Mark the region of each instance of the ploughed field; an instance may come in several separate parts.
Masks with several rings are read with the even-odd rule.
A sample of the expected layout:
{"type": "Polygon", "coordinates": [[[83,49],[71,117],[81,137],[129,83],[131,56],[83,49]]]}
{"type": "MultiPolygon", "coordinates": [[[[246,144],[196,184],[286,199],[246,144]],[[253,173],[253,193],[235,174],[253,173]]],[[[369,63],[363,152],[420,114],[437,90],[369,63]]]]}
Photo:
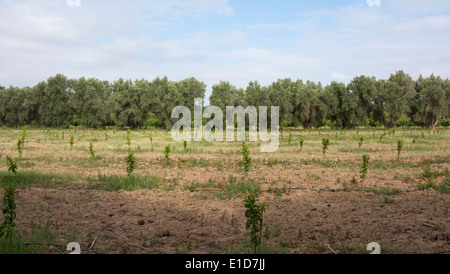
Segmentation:
{"type": "MultiPolygon", "coordinates": [[[[15,252],[52,253],[68,253],[64,247],[70,242],[78,242],[81,248],[103,253],[253,253],[249,232],[246,228],[244,200],[250,189],[259,191],[259,200],[268,205],[264,214],[261,253],[321,253],[334,251],[345,253],[371,253],[365,249],[370,242],[380,243],[382,253],[437,253],[450,250],[450,152],[450,130],[443,128],[434,131],[417,128],[338,130],[324,128],[311,130],[283,129],[278,151],[271,153],[260,152],[261,142],[247,142],[252,161],[247,175],[244,171],[240,142],[187,142],[186,147],[180,142],[173,141],[170,132],[159,130],[114,130],[27,128],[20,160],[17,145],[23,129],[0,129],[0,184],[14,181],[18,189],[15,223],[20,230],[19,236],[15,241],[15,252]],[[128,177],[125,159],[131,150],[135,154],[136,166],[128,177]],[[8,171],[7,155],[17,159],[17,174],[8,171]],[[369,156],[364,179],[362,168],[364,155],[369,156]],[[329,145],[324,152],[322,140],[329,139],[329,145]],[[170,148],[167,163],[164,152],[168,144],[170,148]],[[402,140],[402,148],[398,150],[398,140],[402,140]],[[301,136],[304,140],[302,148],[299,141],[301,136]],[[73,135],[73,147],[69,144],[73,135]]],[[[6,192],[0,188],[0,198],[6,192]]]]}

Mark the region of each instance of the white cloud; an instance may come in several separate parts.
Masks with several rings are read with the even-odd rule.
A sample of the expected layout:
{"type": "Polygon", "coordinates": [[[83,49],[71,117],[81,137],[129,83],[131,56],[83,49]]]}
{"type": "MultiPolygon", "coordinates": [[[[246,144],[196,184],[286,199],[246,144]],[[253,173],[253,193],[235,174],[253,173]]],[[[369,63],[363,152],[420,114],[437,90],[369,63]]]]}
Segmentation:
{"type": "Polygon", "coordinates": [[[336,72],[332,72],[331,76],[332,80],[339,82],[345,82],[345,83],[352,79],[352,76],[349,76],[343,73],[336,72]]]}
{"type": "Polygon", "coordinates": [[[414,2],[413,7],[405,7],[394,1],[382,1],[381,8],[371,8],[364,4],[305,13],[285,21],[274,22],[261,18],[256,22],[246,21],[234,24],[230,27],[195,29],[184,30],[182,25],[210,15],[229,17],[236,13],[226,0],[207,0],[133,1],[133,5],[103,0],[93,1],[81,0],[81,7],[68,7],[64,1],[10,1],[0,1],[0,85],[33,85],[57,73],[63,73],[70,77],[94,77],[111,81],[120,78],[145,78],[149,80],[166,75],[174,81],[193,76],[208,84],[208,89],[220,80],[227,80],[236,86],[245,88],[249,81],[257,80],[265,86],[280,78],[288,78],[310,80],[328,83],[333,80],[346,82],[360,74],[371,75],[382,78],[401,69],[414,77],[434,73],[446,78],[450,75],[450,53],[447,48],[450,41],[450,19],[448,4],[437,3],[446,8],[438,12],[435,7],[428,7],[429,13],[424,12],[427,8],[426,1],[414,2]]]}
{"type": "Polygon", "coordinates": [[[33,1],[29,0],[19,1],[8,0],[0,2],[0,60],[1,77],[0,83],[4,85],[32,85],[57,73],[64,73],[74,77],[91,73],[94,77],[126,76],[142,75],[147,71],[162,67],[152,62],[157,60],[161,63],[197,59],[199,54],[191,53],[192,47],[173,45],[166,41],[153,39],[146,31],[164,28],[168,29],[182,23],[188,17],[199,17],[210,14],[231,16],[234,12],[226,0],[207,0],[185,1],[180,0],[156,1],[115,2],[111,1],[80,1],[81,5],[77,7],[68,6],[65,0],[57,1],[33,1]]]}
{"type": "Polygon", "coordinates": [[[429,0],[425,1],[421,0],[382,0],[382,7],[388,9],[390,13],[403,18],[411,18],[432,13],[437,14],[450,12],[450,6],[447,0],[429,0]]]}

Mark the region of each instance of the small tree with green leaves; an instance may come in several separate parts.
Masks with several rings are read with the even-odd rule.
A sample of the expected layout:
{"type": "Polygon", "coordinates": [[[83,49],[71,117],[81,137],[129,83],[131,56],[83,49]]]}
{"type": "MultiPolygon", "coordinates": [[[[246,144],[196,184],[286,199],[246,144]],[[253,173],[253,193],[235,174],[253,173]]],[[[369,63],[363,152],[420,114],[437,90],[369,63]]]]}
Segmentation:
{"type": "Polygon", "coordinates": [[[133,153],[131,152],[130,151],[128,155],[125,159],[125,163],[126,161],[127,166],[126,168],[128,177],[130,177],[130,176],[133,171],[135,167],[136,161],[136,159],[133,153]]]}
{"type": "Polygon", "coordinates": [[[289,132],[288,143],[290,146],[292,139],[293,135],[292,132],[289,132]]]}
{"type": "Polygon", "coordinates": [[[185,151],[187,150],[187,142],[185,139],[183,142],[183,146],[185,151]]]}
{"type": "Polygon", "coordinates": [[[128,132],[126,137],[127,139],[126,143],[129,147],[131,145],[131,141],[129,133],[128,132]]]}
{"type": "Polygon", "coordinates": [[[363,181],[365,180],[367,174],[369,162],[370,157],[368,155],[364,155],[362,156],[363,160],[362,165],[361,164],[360,176],[363,181]]]}
{"type": "Polygon", "coordinates": [[[325,157],[326,152],[328,148],[329,142],[330,144],[329,139],[325,138],[324,139],[323,137],[322,142],[323,148],[322,146],[323,152],[323,156],[325,157]]]}
{"type": "Polygon", "coordinates": [[[74,137],[72,134],[71,137],[69,141],[69,143],[72,150],[74,142],[74,137]]]}
{"type": "Polygon", "coordinates": [[[16,147],[17,147],[17,150],[19,154],[19,159],[23,158],[22,157],[23,142],[22,139],[18,139],[16,147]]]}
{"type": "Polygon", "coordinates": [[[403,145],[403,141],[402,140],[398,140],[397,143],[397,156],[398,160],[400,159],[400,155],[402,150],[403,145]]]}
{"type": "Polygon", "coordinates": [[[91,159],[93,159],[95,156],[95,152],[93,148],[93,144],[91,140],[90,143],[89,150],[91,159]]]}
{"type": "Polygon", "coordinates": [[[263,202],[262,204],[258,204],[259,199],[257,199],[258,195],[256,191],[249,191],[249,196],[244,200],[244,204],[247,209],[245,212],[245,217],[247,218],[246,227],[247,230],[250,229],[250,239],[254,249],[254,253],[260,252],[260,247],[262,242],[263,224],[263,214],[266,209],[266,204],[263,202]]]}
{"type": "Polygon", "coordinates": [[[165,158],[166,165],[167,163],[168,165],[170,160],[169,156],[171,149],[170,150],[170,145],[166,145],[165,148],[164,152],[165,158]]]}
{"type": "Polygon", "coordinates": [[[360,148],[362,146],[364,139],[363,135],[362,137],[361,135],[359,139],[358,146],[360,148]]]}
{"type": "Polygon", "coordinates": [[[10,171],[14,173],[15,175],[18,167],[17,164],[17,160],[10,157],[11,156],[6,155],[7,165],[8,167],[8,171],[10,171]]]}
{"type": "Polygon", "coordinates": [[[384,133],[380,135],[379,139],[380,143],[385,135],[386,137],[387,132],[382,132],[384,133]]]}
{"type": "Polygon", "coordinates": [[[4,220],[2,224],[0,224],[0,238],[5,237],[9,240],[9,253],[12,253],[12,242],[15,235],[18,230],[14,221],[16,217],[16,205],[15,200],[18,192],[15,185],[13,183],[9,183],[9,184],[3,187],[5,191],[4,196],[2,202],[2,211],[4,220]]]}
{"type": "Polygon", "coordinates": [[[244,141],[242,144],[242,148],[239,152],[242,154],[243,158],[243,164],[246,175],[247,174],[250,168],[250,167],[252,160],[250,156],[250,152],[248,147],[246,143],[244,141]]]}
{"type": "Polygon", "coordinates": [[[304,137],[302,136],[300,136],[299,141],[300,147],[300,151],[302,151],[304,142],[304,137]]]}

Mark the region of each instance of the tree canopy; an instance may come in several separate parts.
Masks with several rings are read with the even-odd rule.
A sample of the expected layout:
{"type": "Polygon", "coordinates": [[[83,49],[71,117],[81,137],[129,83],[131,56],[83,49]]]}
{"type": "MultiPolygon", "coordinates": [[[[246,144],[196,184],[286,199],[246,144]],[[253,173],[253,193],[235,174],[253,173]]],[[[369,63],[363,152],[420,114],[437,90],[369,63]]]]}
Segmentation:
{"type": "MultiPolygon", "coordinates": [[[[304,128],[319,127],[325,125],[346,128],[358,126],[383,126],[387,128],[396,127],[401,119],[406,117],[415,125],[433,128],[444,118],[448,118],[450,106],[450,81],[433,74],[428,77],[421,76],[416,80],[402,71],[397,71],[387,79],[383,79],[362,75],[354,77],[348,84],[334,81],[324,87],[321,83],[307,80],[278,79],[268,86],[263,86],[257,81],[252,81],[244,88],[237,88],[226,80],[212,86],[212,92],[209,98],[210,105],[214,105],[225,111],[227,106],[256,106],[267,106],[269,111],[271,106],[280,106],[280,126],[300,126],[304,128]]],[[[0,125],[15,127],[30,125],[50,127],[67,127],[71,125],[97,128],[108,126],[131,127],[158,126],[168,129],[177,121],[171,118],[171,111],[176,106],[185,106],[194,111],[194,98],[205,99],[207,85],[193,77],[178,81],[172,81],[165,77],[158,77],[151,81],[143,79],[131,80],[119,79],[113,82],[104,81],[94,78],[69,79],[60,73],[30,87],[4,87],[0,85],[0,125]]]]}

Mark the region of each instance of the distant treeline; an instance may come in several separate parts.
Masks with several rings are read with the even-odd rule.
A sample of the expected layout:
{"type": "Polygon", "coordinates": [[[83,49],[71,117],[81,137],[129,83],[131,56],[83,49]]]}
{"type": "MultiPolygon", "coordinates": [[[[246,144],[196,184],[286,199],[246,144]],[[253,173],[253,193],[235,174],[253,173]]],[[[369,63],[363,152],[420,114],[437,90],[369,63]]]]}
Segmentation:
{"type": "MultiPolygon", "coordinates": [[[[227,106],[269,106],[280,106],[280,126],[302,126],[306,128],[325,126],[340,128],[352,128],[358,126],[383,126],[387,128],[416,125],[433,129],[438,123],[447,126],[450,106],[450,81],[433,75],[414,80],[402,71],[398,71],[387,79],[376,79],[375,77],[361,76],[356,77],[348,84],[334,82],[324,87],[319,82],[285,79],[279,79],[268,86],[262,86],[256,81],[250,82],[246,88],[237,88],[226,81],[213,85],[209,104],[219,106],[224,112],[227,106]]],[[[93,78],[68,79],[65,75],[58,74],[32,87],[0,87],[0,124],[12,127],[20,127],[25,125],[66,128],[71,125],[95,128],[108,126],[129,127],[160,127],[169,129],[176,120],[171,118],[171,111],[176,106],[187,106],[193,111],[195,98],[204,98],[206,85],[195,78],[189,78],[178,82],[159,77],[151,81],[143,79],[134,81],[120,79],[111,83],[93,78]]]]}

